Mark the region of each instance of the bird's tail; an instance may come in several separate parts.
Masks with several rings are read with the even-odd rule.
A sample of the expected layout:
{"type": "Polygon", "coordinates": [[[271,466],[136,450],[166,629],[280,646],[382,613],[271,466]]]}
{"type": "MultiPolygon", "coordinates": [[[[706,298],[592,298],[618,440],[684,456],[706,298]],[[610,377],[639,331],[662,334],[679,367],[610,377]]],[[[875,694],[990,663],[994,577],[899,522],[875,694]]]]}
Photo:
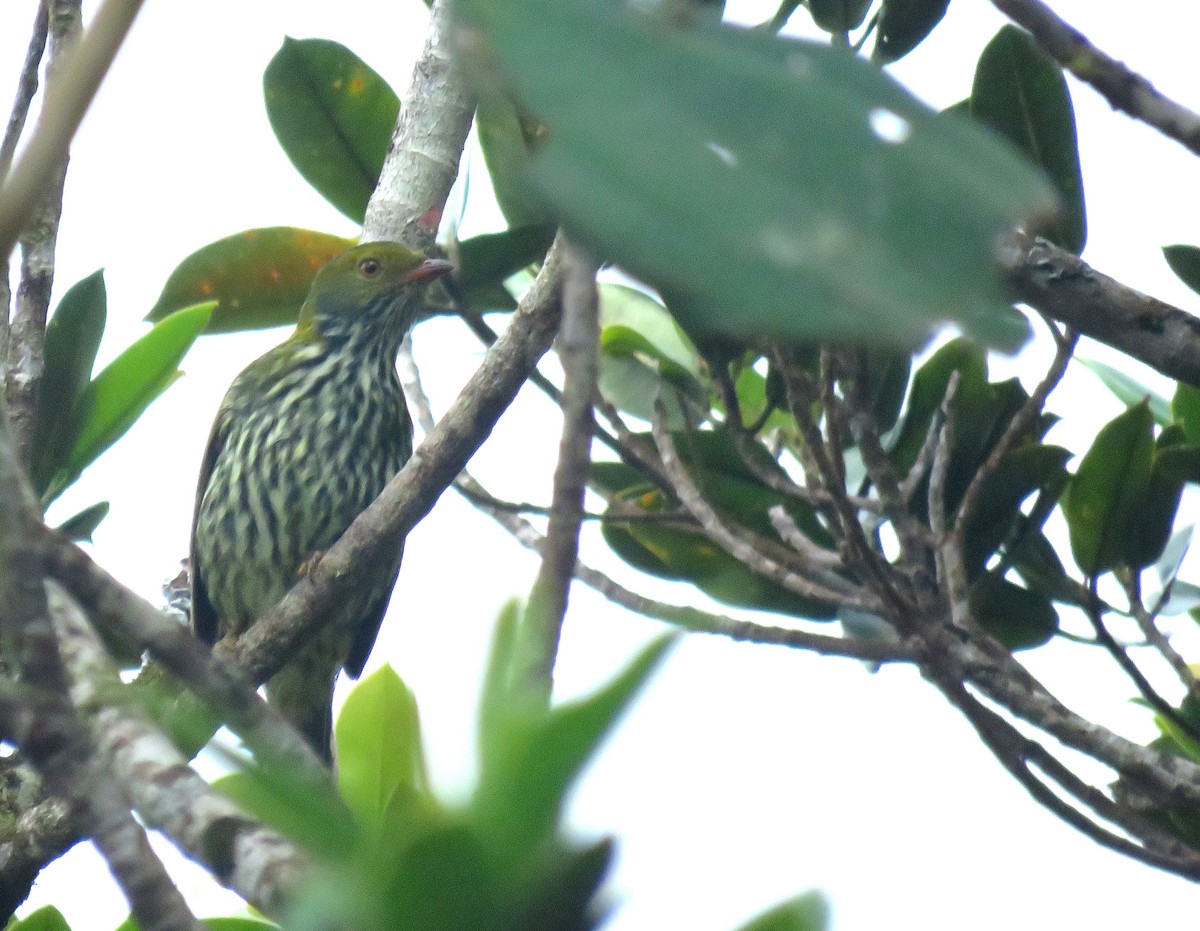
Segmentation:
{"type": "Polygon", "coordinates": [[[299,732],[323,761],[330,765],[333,761],[333,731],[332,704],[334,685],[338,665],[337,660],[317,643],[306,648],[267,683],[267,699],[299,732]]]}

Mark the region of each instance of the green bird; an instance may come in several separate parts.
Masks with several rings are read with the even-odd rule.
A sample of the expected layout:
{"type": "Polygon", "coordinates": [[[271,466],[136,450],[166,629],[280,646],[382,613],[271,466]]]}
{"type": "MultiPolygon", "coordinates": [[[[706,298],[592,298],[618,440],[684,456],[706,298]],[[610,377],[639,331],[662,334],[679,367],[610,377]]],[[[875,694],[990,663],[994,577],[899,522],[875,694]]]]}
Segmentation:
{"type": "MultiPolygon", "coordinates": [[[[402,339],[422,307],[427,283],[451,271],[451,265],[388,241],[358,245],[335,257],[317,273],[292,336],[247,366],[234,380],[220,406],[200,471],[191,542],[192,626],[198,637],[211,644],[224,635],[239,635],[279,600],[382,490],[412,454],[412,426],[394,364],[402,339]]],[[[400,567],[402,545],[373,567],[362,585],[337,610],[315,641],[302,648],[267,684],[267,696],[325,760],[332,760],[332,693],[339,667],[358,677],[374,642],[400,567]]]]}

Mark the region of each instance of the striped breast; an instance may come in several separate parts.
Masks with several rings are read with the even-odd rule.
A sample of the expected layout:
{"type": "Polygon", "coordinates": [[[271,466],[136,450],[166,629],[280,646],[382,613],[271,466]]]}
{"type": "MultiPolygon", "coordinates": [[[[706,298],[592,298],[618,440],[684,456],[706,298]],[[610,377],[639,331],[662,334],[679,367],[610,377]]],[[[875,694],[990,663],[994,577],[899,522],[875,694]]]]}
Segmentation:
{"type": "MultiPolygon", "coordinates": [[[[369,347],[367,351],[295,356],[284,372],[269,380],[255,379],[249,370],[229,389],[229,425],[198,508],[195,536],[196,555],[223,633],[240,633],[259,615],[276,603],[297,580],[302,562],[330,547],[410,457],[413,431],[391,357],[369,347]]],[[[374,589],[392,585],[399,562],[398,552],[393,563],[371,577],[378,580],[340,609],[338,627],[355,625],[369,605],[385,593],[374,589]]]]}

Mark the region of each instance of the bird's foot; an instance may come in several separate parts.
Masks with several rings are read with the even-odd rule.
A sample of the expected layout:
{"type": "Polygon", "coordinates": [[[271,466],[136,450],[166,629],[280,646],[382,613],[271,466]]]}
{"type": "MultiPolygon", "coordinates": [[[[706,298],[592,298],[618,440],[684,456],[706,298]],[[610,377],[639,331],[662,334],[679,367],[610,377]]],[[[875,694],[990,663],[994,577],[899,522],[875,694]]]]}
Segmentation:
{"type": "Polygon", "coordinates": [[[297,578],[303,578],[314,572],[324,555],[324,551],[319,550],[314,552],[302,562],[297,569],[297,578]]]}

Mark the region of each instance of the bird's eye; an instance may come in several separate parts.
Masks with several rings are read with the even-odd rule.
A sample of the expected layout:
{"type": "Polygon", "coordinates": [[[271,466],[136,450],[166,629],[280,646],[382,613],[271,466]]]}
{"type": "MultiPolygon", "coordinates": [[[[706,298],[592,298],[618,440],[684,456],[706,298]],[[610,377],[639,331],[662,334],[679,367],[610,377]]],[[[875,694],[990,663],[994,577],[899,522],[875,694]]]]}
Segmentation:
{"type": "Polygon", "coordinates": [[[362,275],[367,278],[372,278],[376,276],[380,273],[382,267],[380,262],[376,259],[372,258],[364,258],[358,263],[358,267],[362,275]]]}

